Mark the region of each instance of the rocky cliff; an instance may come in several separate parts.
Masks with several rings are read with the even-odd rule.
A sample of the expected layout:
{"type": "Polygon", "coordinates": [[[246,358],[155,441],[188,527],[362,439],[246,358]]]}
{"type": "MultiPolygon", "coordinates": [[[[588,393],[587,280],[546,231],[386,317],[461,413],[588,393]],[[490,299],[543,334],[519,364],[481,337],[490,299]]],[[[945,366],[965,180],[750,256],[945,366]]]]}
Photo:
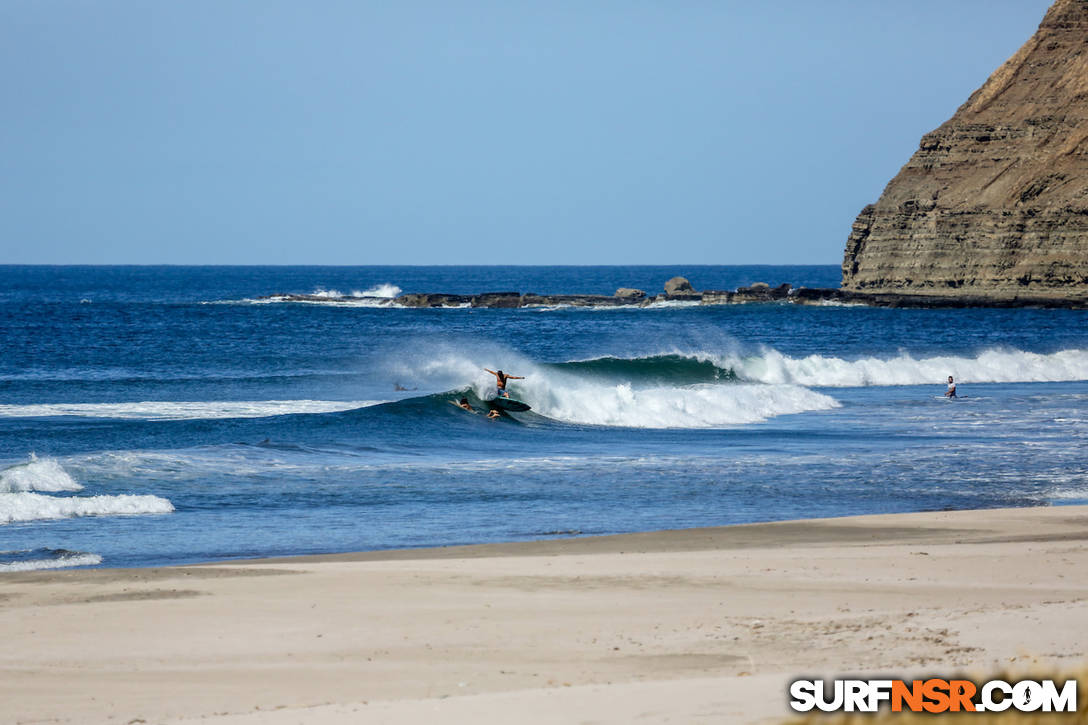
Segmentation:
{"type": "Polygon", "coordinates": [[[947,122],[922,138],[919,149],[886,188],[877,202],[864,208],[852,226],[843,261],[843,290],[856,292],[972,296],[1006,301],[1012,298],[1083,298],[1088,296],[1088,0],[1056,0],[1033,37],[978,88],[947,122]]]}

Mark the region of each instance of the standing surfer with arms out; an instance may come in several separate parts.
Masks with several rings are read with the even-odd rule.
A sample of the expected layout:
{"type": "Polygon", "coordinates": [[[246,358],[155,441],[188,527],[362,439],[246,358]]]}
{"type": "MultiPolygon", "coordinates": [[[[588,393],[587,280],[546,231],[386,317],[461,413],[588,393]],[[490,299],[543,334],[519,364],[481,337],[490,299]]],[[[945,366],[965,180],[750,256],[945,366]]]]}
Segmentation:
{"type": "Polygon", "coordinates": [[[956,389],[956,385],[954,381],[953,376],[948,376],[948,386],[944,397],[952,398],[957,398],[956,389]]]}
{"type": "Polygon", "coordinates": [[[494,371],[484,368],[485,371],[495,376],[497,381],[496,385],[498,395],[504,397],[509,398],[509,394],[506,389],[507,380],[518,379],[524,379],[524,376],[517,376],[504,374],[503,370],[494,371]]]}

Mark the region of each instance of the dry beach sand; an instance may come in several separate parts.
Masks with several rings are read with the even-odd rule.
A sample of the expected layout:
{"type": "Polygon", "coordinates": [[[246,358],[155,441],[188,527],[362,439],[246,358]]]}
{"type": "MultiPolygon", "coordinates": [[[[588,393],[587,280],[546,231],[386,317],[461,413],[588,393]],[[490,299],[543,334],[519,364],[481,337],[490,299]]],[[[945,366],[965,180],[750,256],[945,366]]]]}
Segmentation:
{"type": "Polygon", "coordinates": [[[51,571],[0,574],[0,721],[7,723],[72,722],[222,723],[706,723],[778,721],[787,716],[786,683],[799,676],[988,673],[1033,662],[1071,670],[1083,665],[1088,641],[1088,506],[871,516],[512,544],[240,562],[168,569],[51,571]]]}

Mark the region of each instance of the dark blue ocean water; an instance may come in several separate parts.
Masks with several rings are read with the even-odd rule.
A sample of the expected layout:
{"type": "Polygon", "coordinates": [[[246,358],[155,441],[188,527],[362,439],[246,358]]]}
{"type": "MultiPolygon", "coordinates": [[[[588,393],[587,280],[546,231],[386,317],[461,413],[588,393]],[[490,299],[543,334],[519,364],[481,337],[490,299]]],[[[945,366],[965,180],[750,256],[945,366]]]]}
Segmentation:
{"type": "Polygon", "coordinates": [[[483,291],[606,293],[627,285],[656,293],[671,276],[683,273],[699,289],[730,289],[757,281],[835,287],[837,267],[6,267],[0,267],[0,547],[0,568],[34,568],[53,564],[150,565],[244,557],[480,542],[883,512],[1088,502],[1088,312],[1061,310],[898,310],[843,306],[658,306],[642,309],[402,309],[355,304],[267,303],[256,298],[280,292],[483,291]],[[484,366],[524,376],[511,387],[534,411],[491,420],[448,404],[465,395],[481,414],[493,390],[484,366]],[[943,399],[947,375],[955,375],[961,399],[943,399]]]}

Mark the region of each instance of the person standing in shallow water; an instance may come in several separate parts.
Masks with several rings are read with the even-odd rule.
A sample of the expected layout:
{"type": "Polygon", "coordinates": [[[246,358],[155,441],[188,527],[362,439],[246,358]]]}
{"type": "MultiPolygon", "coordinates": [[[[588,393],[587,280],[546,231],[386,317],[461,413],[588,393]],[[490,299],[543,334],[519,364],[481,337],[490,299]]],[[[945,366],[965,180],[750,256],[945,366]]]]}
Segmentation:
{"type": "Polygon", "coordinates": [[[957,398],[956,389],[956,385],[953,376],[948,376],[948,386],[944,397],[952,398],[957,398]]]}
{"type": "Polygon", "coordinates": [[[485,371],[495,376],[497,383],[496,381],[497,395],[508,398],[509,394],[506,389],[507,380],[518,379],[524,379],[524,376],[517,376],[504,374],[503,370],[493,371],[484,367],[485,371]]]}

